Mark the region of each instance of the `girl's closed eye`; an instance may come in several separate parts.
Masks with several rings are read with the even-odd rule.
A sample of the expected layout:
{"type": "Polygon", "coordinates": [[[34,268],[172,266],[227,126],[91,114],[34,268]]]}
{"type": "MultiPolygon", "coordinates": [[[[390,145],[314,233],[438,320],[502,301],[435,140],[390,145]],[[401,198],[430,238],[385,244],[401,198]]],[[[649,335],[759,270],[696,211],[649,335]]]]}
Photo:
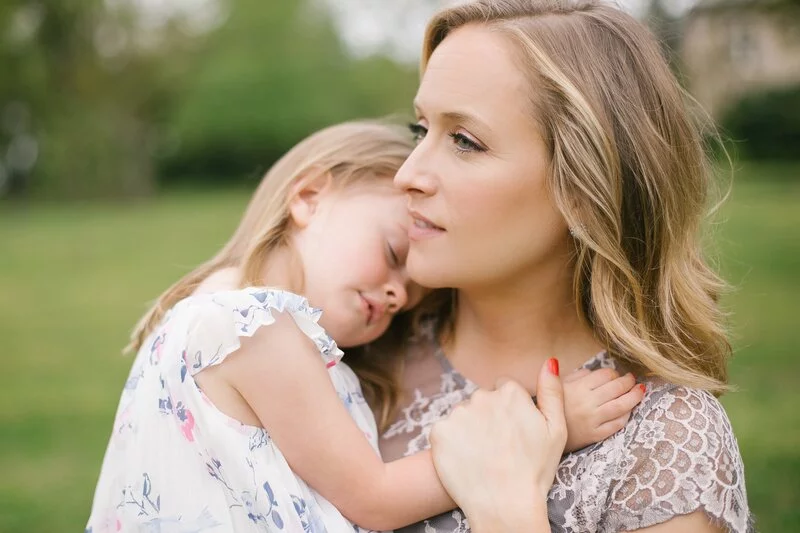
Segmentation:
{"type": "Polygon", "coordinates": [[[400,261],[397,253],[393,245],[387,240],[387,253],[389,260],[391,266],[396,267],[400,265],[400,261]]]}

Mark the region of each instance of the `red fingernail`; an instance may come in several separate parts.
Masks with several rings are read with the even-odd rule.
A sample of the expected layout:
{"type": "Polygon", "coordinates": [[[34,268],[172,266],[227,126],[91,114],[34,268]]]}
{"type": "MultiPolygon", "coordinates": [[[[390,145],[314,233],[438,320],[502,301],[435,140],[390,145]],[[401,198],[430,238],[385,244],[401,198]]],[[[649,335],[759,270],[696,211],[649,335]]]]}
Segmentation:
{"type": "Polygon", "coordinates": [[[559,363],[557,359],[555,358],[550,358],[547,363],[549,371],[555,376],[559,376],[559,363]]]}
{"type": "Polygon", "coordinates": [[[643,394],[646,393],[646,388],[645,384],[639,384],[639,388],[640,388],[643,394]]]}

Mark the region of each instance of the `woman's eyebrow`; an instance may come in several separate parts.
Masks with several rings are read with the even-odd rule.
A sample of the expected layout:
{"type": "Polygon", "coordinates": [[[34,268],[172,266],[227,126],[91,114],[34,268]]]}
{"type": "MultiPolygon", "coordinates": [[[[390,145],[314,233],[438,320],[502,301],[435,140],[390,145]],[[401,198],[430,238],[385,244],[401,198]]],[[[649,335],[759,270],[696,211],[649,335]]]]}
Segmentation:
{"type": "MultiPolygon", "coordinates": [[[[433,113],[433,115],[451,123],[457,123],[480,128],[488,128],[487,124],[476,115],[465,111],[454,110],[452,111],[448,111],[433,113]]],[[[419,102],[415,100],[413,105],[418,116],[419,115],[430,117],[430,115],[428,115],[422,111],[422,107],[419,102]]]]}

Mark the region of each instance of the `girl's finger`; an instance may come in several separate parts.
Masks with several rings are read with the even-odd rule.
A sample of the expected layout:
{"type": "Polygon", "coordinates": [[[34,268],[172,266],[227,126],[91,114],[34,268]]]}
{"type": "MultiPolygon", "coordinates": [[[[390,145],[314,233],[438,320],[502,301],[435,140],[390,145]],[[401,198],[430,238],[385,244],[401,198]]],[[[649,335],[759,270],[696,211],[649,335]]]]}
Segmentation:
{"type": "Polygon", "coordinates": [[[611,368],[604,368],[592,371],[582,379],[583,382],[590,390],[595,389],[608,383],[619,377],[619,373],[615,370],[611,368]]]}
{"type": "Polygon", "coordinates": [[[630,417],[630,413],[626,414],[604,423],[597,428],[598,435],[605,439],[623,429],[627,423],[630,417]]]}
{"type": "Polygon", "coordinates": [[[604,422],[613,420],[622,416],[630,413],[643,399],[645,392],[645,385],[641,384],[637,384],[626,393],[604,404],[600,408],[600,413],[601,418],[604,422]]]}
{"type": "Polygon", "coordinates": [[[563,383],[570,383],[576,381],[585,377],[591,373],[590,369],[581,368],[574,371],[564,375],[562,379],[563,383]]]}
{"type": "Polygon", "coordinates": [[[630,391],[636,383],[635,377],[630,373],[603,384],[592,391],[594,399],[595,405],[599,406],[620,397],[630,391]]]}

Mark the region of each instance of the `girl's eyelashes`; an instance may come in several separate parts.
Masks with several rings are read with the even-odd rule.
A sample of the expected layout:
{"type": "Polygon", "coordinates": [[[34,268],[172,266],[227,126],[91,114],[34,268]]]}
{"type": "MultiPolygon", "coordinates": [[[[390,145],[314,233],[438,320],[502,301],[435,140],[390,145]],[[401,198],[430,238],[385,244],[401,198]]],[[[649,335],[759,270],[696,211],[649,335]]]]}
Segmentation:
{"type": "Polygon", "coordinates": [[[387,240],[387,252],[392,266],[398,266],[400,263],[399,258],[393,246],[387,240]]]}
{"type": "MultiPolygon", "coordinates": [[[[464,134],[457,131],[452,131],[447,134],[452,140],[455,148],[459,153],[478,152],[484,152],[488,150],[476,141],[464,134]]],[[[420,123],[410,123],[408,126],[413,136],[414,141],[418,144],[425,138],[428,132],[428,128],[420,123]]]]}

